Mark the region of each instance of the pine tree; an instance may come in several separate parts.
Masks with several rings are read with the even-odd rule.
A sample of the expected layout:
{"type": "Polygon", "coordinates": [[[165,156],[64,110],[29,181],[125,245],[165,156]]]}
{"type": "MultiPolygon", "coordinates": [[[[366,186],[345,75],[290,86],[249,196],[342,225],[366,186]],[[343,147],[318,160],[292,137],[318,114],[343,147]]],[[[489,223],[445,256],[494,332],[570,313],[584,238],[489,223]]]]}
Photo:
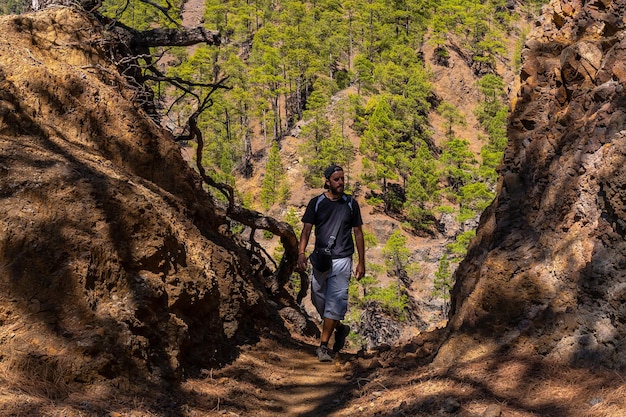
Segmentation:
{"type": "Polygon", "coordinates": [[[438,268],[435,273],[433,295],[436,297],[441,298],[444,302],[441,309],[443,313],[448,310],[448,305],[450,298],[450,293],[453,283],[452,274],[450,270],[450,263],[447,255],[445,252],[440,260],[438,268]]]}
{"type": "Polygon", "coordinates": [[[407,246],[407,239],[400,230],[396,229],[390,236],[383,249],[383,256],[385,257],[385,261],[389,271],[394,275],[400,277],[406,273],[406,269],[409,263],[410,251],[407,246]]]}
{"type": "Polygon", "coordinates": [[[277,142],[274,142],[270,150],[259,197],[263,208],[267,210],[275,203],[278,201],[284,201],[284,197],[285,187],[283,186],[285,181],[284,167],[283,167],[280,155],[280,149],[277,142]]]}
{"type": "Polygon", "coordinates": [[[444,125],[446,128],[446,136],[450,139],[454,137],[454,127],[457,125],[462,126],[461,127],[466,125],[465,117],[455,106],[448,102],[443,101],[437,108],[438,113],[442,116],[445,121],[444,125]]]}

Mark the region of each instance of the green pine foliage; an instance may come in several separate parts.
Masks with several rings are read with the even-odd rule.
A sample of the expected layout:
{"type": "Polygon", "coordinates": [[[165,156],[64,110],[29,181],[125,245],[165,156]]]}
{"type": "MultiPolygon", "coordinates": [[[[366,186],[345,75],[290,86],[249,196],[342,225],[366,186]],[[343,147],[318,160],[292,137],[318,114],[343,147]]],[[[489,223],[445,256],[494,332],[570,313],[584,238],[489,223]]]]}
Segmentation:
{"type": "Polygon", "coordinates": [[[407,215],[409,223],[416,229],[426,229],[429,227],[428,220],[432,213],[431,204],[439,201],[439,196],[440,192],[439,187],[440,172],[435,158],[431,153],[425,143],[422,143],[417,150],[415,158],[411,160],[409,167],[409,171],[411,175],[407,177],[406,186],[406,199],[407,215]]]}
{"type": "Polygon", "coordinates": [[[471,241],[476,235],[476,230],[469,230],[460,234],[456,237],[455,242],[451,243],[447,245],[447,253],[451,256],[447,258],[454,262],[459,262],[466,255],[468,247],[471,241]]]}
{"type": "Polygon", "coordinates": [[[285,216],[285,222],[291,226],[297,236],[300,236],[302,228],[302,223],[300,217],[296,211],[293,207],[289,207],[285,216]]]}
{"type": "Polygon", "coordinates": [[[398,283],[390,283],[389,285],[382,287],[377,279],[370,275],[367,275],[358,282],[354,280],[350,282],[349,291],[349,301],[352,307],[349,311],[349,321],[354,322],[359,322],[360,308],[370,302],[377,302],[385,312],[399,321],[405,320],[406,314],[406,310],[409,304],[408,296],[400,287],[398,283]]]}
{"type": "Polygon", "coordinates": [[[406,311],[408,304],[408,296],[401,288],[398,283],[392,283],[385,287],[372,287],[369,294],[364,298],[363,302],[372,301],[377,301],[386,312],[399,321],[403,321],[405,319],[406,311]]]}
{"type": "Polygon", "coordinates": [[[468,140],[455,137],[451,137],[444,145],[442,154],[440,160],[444,165],[443,173],[447,182],[447,187],[455,192],[468,183],[473,179],[474,175],[476,161],[474,155],[470,149],[468,140]]]}
{"type": "Polygon", "coordinates": [[[103,0],[102,4],[98,11],[108,17],[118,20],[126,25],[138,30],[148,30],[155,26],[168,27],[174,27],[180,23],[180,8],[183,2],[170,2],[166,0],[156,0],[149,2],[118,0],[103,0]],[[162,11],[166,10],[167,14],[162,11]]]}
{"type": "Polygon", "coordinates": [[[446,136],[449,138],[454,138],[454,127],[458,126],[462,127],[466,126],[466,122],[465,117],[455,106],[450,103],[444,101],[438,106],[437,111],[443,118],[445,121],[444,126],[446,129],[446,136]]]}
{"type": "Polygon", "coordinates": [[[468,208],[478,213],[482,212],[491,202],[494,196],[493,192],[489,190],[488,185],[484,182],[472,182],[461,187],[458,194],[459,196],[459,202],[462,207],[468,208]]]}
{"type": "Polygon", "coordinates": [[[396,229],[391,235],[384,246],[382,252],[385,259],[385,264],[390,275],[398,277],[406,277],[419,270],[419,267],[410,260],[411,251],[407,245],[408,239],[402,232],[400,229],[396,229]]]}
{"type": "MultiPolygon", "coordinates": [[[[169,70],[169,75],[207,84],[227,76],[230,89],[214,93],[212,106],[201,115],[198,121],[206,141],[202,164],[214,172],[215,179],[232,185],[241,162],[253,160],[252,138],[261,136],[268,148],[283,138],[297,122],[301,125],[299,156],[305,168],[307,185],[319,187],[322,168],[332,162],[351,167],[360,152],[364,169],[362,178],[346,177],[349,185],[360,181],[373,190],[369,203],[379,205],[389,214],[402,215],[415,228],[428,228],[433,209],[443,195],[479,211],[485,197],[479,192],[477,202],[467,202],[470,193],[458,194],[468,184],[487,182],[489,191],[494,189],[497,168],[506,140],[505,126],[507,111],[504,101],[502,80],[494,75],[486,75],[478,82],[485,99],[477,114],[485,133],[485,143],[479,162],[473,160],[462,132],[466,116],[449,103],[443,102],[435,110],[429,71],[419,52],[427,37],[444,58],[450,40],[466,50],[473,61],[495,68],[495,60],[513,59],[503,47],[503,40],[516,29],[512,25],[517,17],[503,0],[468,3],[461,0],[427,1],[352,0],[341,2],[330,0],[303,1],[299,0],[206,0],[204,27],[220,30],[224,37],[222,45],[169,49],[181,62],[169,70]],[[438,110],[446,122],[448,141],[440,152],[432,146],[429,114],[438,110]],[[349,121],[361,142],[355,147],[345,134],[349,121]],[[336,94],[349,86],[351,95],[342,97],[336,94]]],[[[102,9],[107,15],[139,29],[174,25],[162,13],[145,3],[105,0],[102,9]]],[[[185,97],[177,97],[170,114],[183,121],[194,110],[194,103],[185,97]]],[[[175,3],[168,11],[175,21],[180,18],[180,3],[175,3]]],[[[255,204],[266,207],[270,202],[269,195],[261,192],[255,204]]],[[[155,87],[161,97],[167,97],[168,92],[155,87]]]]}
{"type": "Polygon", "coordinates": [[[20,14],[26,11],[31,0],[3,0],[0,4],[0,15],[16,14],[20,14]]]}
{"type": "Polygon", "coordinates": [[[504,55],[505,49],[502,39],[506,38],[506,34],[516,16],[510,13],[503,0],[493,0],[482,2],[468,2],[461,0],[448,0],[440,3],[436,7],[437,23],[435,27],[439,38],[446,37],[446,33],[454,33],[459,41],[462,42],[460,46],[471,53],[472,59],[476,62],[483,62],[495,66],[495,57],[504,55]]]}
{"type": "MultiPolygon", "coordinates": [[[[177,62],[168,68],[168,75],[200,83],[210,83],[227,76],[230,90],[214,93],[212,106],[201,115],[198,122],[206,141],[202,162],[216,180],[233,185],[242,161],[253,160],[252,138],[262,134],[267,147],[283,138],[297,122],[302,122],[301,160],[305,163],[309,186],[319,186],[319,171],[331,161],[351,166],[360,152],[365,157],[363,178],[346,178],[350,182],[361,181],[376,191],[368,201],[382,207],[387,213],[403,215],[414,228],[428,228],[432,210],[443,195],[466,202],[469,195],[475,195],[478,200],[465,205],[479,211],[484,204],[484,193],[459,193],[462,188],[474,183],[485,182],[488,190],[494,191],[498,165],[506,142],[506,119],[508,110],[504,103],[504,82],[493,72],[497,60],[518,65],[522,42],[517,43],[514,56],[509,56],[503,42],[511,36],[524,37],[515,26],[518,15],[505,0],[470,2],[460,0],[428,1],[349,0],[340,2],[333,0],[206,0],[203,24],[208,29],[223,33],[222,45],[170,48],[166,50],[177,62]],[[476,113],[485,134],[485,145],[481,151],[479,163],[459,166],[453,145],[462,145],[464,116],[444,101],[436,109],[445,119],[449,142],[441,156],[432,146],[428,117],[434,103],[429,71],[420,54],[426,40],[435,47],[440,58],[445,60],[450,43],[467,52],[466,57],[488,72],[478,83],[485,98],[476,113]],[[345,136],[348,120],[361,138],[356,148],[345,136]],[[340,105],[336,102],[336,93],[348,87],[355,94],[340,105]]],[[[183,1],[156,0],[151,2],[104,0],[98,11],[139,31],[159,27],[173,28],[180,24],[183,1]]],[[[195,110],[193,101],[156,82],[151,87],[159,101],[172,104],[167,115],[171,120],[184,121],[195,110]]],[[[5,0],[0,7],[1,14],[24,12],[30,0],[5,0]]],[[[537,13],[544,0],[524,0],[517,9],[529,16],[537,13]]],[[[267,196],[259,195],[254,205],[267,205],[267,196]]],[[[165,50],[152,50],[158,56],[165,50]]]]}
{"type": "Polygon", "coordinates": [[[444,301],[443,311],[447,310],[446,306],[450,298],[450,291],[454,282],[450,262],[446,253],[445,252],[440,260],[438,268],[435,274],[432,296],[439,298],[444,301]]]}
{"type": "Polygon", "coordinates": [[[377,246],[378,244],[378,240],[376,237],[376,235],[368,230],[363,230],[364,240],[365,249],[366,253],[371,249],[377,246]]]}
{"type": "Polygon", "coordinates": [[[270,149],[260,193],[260,198],[263,208],[267,211],[274,203],[279,202],[283,203],[287,200],[289,191],[286,185],[286,179],[284,167],[281,160],[279,147],[277,142],[274,142],[270,149]]]}
{"type": "MultiPolygon", "coordinates": [[[[510,36],[523,36],[514,25],[517,16],[504,0],[473,2],[458,0],[429,1],[337,0],[207,0],[203,22],[207,29],[220,30],[224,37],[222,45],[168,49],[178,62],[168,70],[168,75],[207,84],[227,76],[229,89],[214,92],[212,104],[197,120],[206,142],[201,162],[215,180],[233,185],[243,161],[252,161],[252,170],[264,169],[260,193],[247,196],[246,206],[267,209],[286,200],[289,192],[280,155],[281,141],[298,124],[298,156],[307,185],[316,188],[323,186],[322,171],[330,162],[343,165],[346,172],[346,188],[367,187],[366,203],[399,219],[404,230],[432,230],[437,212],[453,213],[459,222],[474,219],[493,201],[498,171],[506,143],[506,87],[501,77],[495,75],[496,61],[519,65],[520,43],[511,57],[503,42],[510,36]],[[462,51],[476,73],[485,74],[477,83],[483,99],[475,114],[481,126],[483,147],[477,156],[464,133],[467,115],[447,101],[440,102],[433,92],[429,67],[420,54],[426,40],[435,47],[438,63],[446,63],[451,44],[462,51]],[[436,111],[444,120],[445,142],[436,146],[428,117],[436,111]],[[352,166],[361,166],[360,177],[353,176],[352,166]],[[359,139],[348,138],[348,130],[355,132],[359,139]],[[267,148],[267,159],[258,158],[263,152],[267,148]]],[[[376,277],[381,274],[406,278],[416,274],[417,265],[411,262],[406,239],[398,229],[384,245],[385,265],[368,265],[368,275],[351,289],[351,302],[360,303],[374,299],[399,316],[408,302],[397,287],[381,288],[376,277]]],[[[137,28],[173,25],[159,13],[133,1],[105,0],[102,10],[110,17],[119,17],[125,23],[137,28]]],[[[453,278],[453,267],[464,256],[474,231],[465,231],[448,247],[435,276],[435,292],[446,301],[453,278]]],[[[172,103],[168,118],[185,121],[196,107],[188,95],[167,96],[174,93],[156,84],[153,90],[162,101],[172,103]]],[[[300,223],[299,216],[290,208],[286,215],[295,230],[300,223]]],[[[535,14],[538,2],[523,1],[522,10],[535,14]]],[[[179,20],[178,2],[171,15],[179,20]]],[[[367,248],[378,245],[371,235],[367,248]]]]}

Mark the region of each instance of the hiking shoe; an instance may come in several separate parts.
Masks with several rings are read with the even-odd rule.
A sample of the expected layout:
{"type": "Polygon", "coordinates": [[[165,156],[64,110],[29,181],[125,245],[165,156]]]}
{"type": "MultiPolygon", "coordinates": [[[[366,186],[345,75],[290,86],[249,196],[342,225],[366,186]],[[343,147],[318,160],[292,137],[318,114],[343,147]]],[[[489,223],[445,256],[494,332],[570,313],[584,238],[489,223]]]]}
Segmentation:
{"type": "Polygon", "coordinates": [[[332,360],[331,352],[329,350],[327,346],[321,345],[316,349],[317,356],[319,361],[322,362],[331,362],[332,360]]]}
{"type": "Polygon", "coordinates": [[[338,353],[345,345],[346,339],[350,331],[350,327],[344,324],[340,324],[335,330],[335,341],[333,347],[333,352],[338,353]]]}

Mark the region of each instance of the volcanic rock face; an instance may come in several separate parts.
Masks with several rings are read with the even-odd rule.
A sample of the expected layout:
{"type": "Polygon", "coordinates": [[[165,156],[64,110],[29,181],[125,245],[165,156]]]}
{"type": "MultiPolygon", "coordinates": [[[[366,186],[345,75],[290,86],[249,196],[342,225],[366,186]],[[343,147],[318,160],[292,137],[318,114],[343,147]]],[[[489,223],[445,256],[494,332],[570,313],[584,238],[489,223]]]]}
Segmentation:
{"type": "Polygon", "coordinates": [[[186,165],[174,140],[130,103],[133,92],[103,56],[101,30],[87,15],[65,8],[53,8],[39,13],[0,18],[0,213],[0,355],[6,368],[30,374],[31,378],[49,377],[56,388],[60,382],[89,381],[102,377],[126,379],[134,384],[179,377],[182,371],[198,369],[229,361],[237,344],[250,337],[271,317],[259,271],[254,269],[245,249],[218,231],[223,221],[196,174],[186,165]]]}
{"type": "Polygon", "coordinates": [[[508,130],[509,143],[500,172],[501,176],[497,198],[484,214],[468,256],[457,271],[457,284],[453,290],[450,331],[453,336],[442,348],[438,358],[443,362],[460,357],[469,358],[485,352],[506,348],[538,353],[557,361],[583,365],[604,365],[624,369],[626,362],[623,352],[626,347],[626,97],[624,90],[626,83],[626,1],[606,1],[588,2],[553,2],[544,8],[543,17],[526,43],[521,74],[521,88],[511,113],[508,130]]]}

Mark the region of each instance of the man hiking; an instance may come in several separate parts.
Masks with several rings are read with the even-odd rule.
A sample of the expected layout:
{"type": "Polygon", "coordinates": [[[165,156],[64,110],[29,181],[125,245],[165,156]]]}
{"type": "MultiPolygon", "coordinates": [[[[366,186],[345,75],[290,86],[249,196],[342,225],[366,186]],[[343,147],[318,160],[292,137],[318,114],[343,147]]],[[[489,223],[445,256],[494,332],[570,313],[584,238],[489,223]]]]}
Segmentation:
{"type": "Polygon", "coordinates": [[[364,242],[362,227],[363,223],[358,203],[351,196],[344,194],[345,177],[342,167],[332,164],[324,171],[326,191],[310,200],[302,218],[303,228],[299,243],[298,269],[305,270],[307,261],[306,250],[313,227],[315,227],[315,249],[310,258],[313,266],[311,285],[311,296],[312,302],[323,321],[319,347],[315,350],[320,362],[331,362],[334,355],[342,349],[350,330],[349,326],[341,323],[345,316],[348,304],[348,288],[352,270],[352,257],[356,245],[358,253],[358,262],[355,272],[355,279],[359,280],[365,275],[364,242]],[[328,342],[335,331],[335,340],[332,351],[328,348],[328,342]],[[324,259],[328,259],[328,266],[324,265],[324,259]],[[328,256],[324,257],[324,251],[328,256]]]}

